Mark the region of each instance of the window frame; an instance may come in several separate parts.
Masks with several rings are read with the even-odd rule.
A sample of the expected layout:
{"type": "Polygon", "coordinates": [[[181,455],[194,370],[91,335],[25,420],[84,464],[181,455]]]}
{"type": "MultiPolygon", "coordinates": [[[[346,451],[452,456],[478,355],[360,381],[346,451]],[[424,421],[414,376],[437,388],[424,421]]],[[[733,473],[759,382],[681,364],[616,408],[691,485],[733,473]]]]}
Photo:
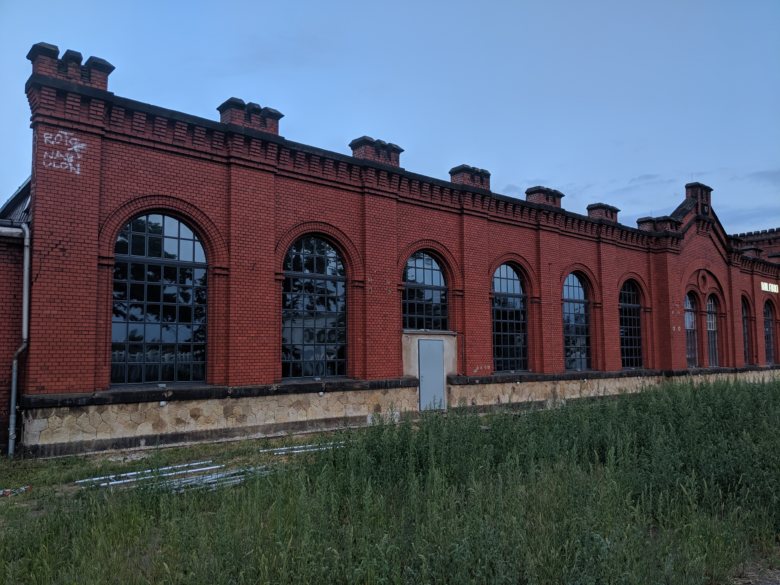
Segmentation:
{"type": "Polygon", "coordinates": [[[765,356],[765,365],[772,366],[776,364],[777,343],[776,334],[777,317],[774,306],[771,301],[766,300],[764,304],[764,334],[765,356]]]}
{"type": "Polygon", "coordinates": [[[202,238],[189,221],[164,210],[149,210],[135,215],[122,225],[114,242],[114,260],[112,280],[112,296],[110,380],[112,385],[205,383],[207,378],[208,334],[208,261],[202,238]],[[181,254],[186,254],[189,259],[181,260],[181,254]],[[152,228],[154,222],[158,222],[158,228],[152,228]]]}
{"type": "Polygon", "coordinates": [[[588,280],[582,275],[576,271],[568,274],[564,280],[562,291],[562,315],[564,368],[568,371],[586,371],[592,369],[592,347],[590,286],[588,280]],[[578,315],[583,315],[584,323],[567,322],[567,316],[571,316],[575,321],[578,315]],[[582,291],[582,299],[566,294],[578,290],[582,291]],[[576,353],[580,354],[570,358],[569,353],[576,353]],[[575,360],[574,365],[570,366],[570,360],[575,360]],[[581,307],[581,311],[576,311],[577,307],[581,307]]]}
{"type": "Polygon", "coordinates": [[[744,295],[741,299],[742,317],[743,349],[744,365],[753,365],[752,343],[751,318],[751,308],[749,302],[744,295]]]}
{"type": "Polygon", "coordinates": [[[707,296],[705,307],[706,326],[707,336],[707,349],[708,367],[720,367],[719,335],[718,316],[720,304],[716,294],[711,294],[707,296]]]}
{"type": "Polygon", "coordinates": [[[402,277],[403,286],[401,310],[403,329],[413,331],[435,331],[446,332],[450,331],[449,298],[449,289],[443,263],[433,254],[427,250],[418,250],[408,257],[404,266],[402,277]],[[409,272],[414,269],[415,280],[409,280],[409,272]],[[417,279],[417,275],[422,275],[424,281],[420,284],[417,279]],[[426,267],[426,261],[433,265],[426,267]],[[432,300],[426,300],[429,293],[432,300]],[[438,280],[442,284],[435,284],[438,280]]]}
{"type": "Polygon", "coordinates": [[[620,288],[618,301],[620,338],[621,368],[626,369],[640,369],[644,367],[644,351],[642,333],[642,291],[638,283],[633,279],[627,279],[620,288]],[[626,290],[627,286],[634,287],[631,291],[626,290]],[[633,344],[623,343],[632,340],[633,344]],[[631,331],[630,335],[624,332],[631,331]],[[628,298],[629,295],[636,298],[628,298]]]}
{"type": "Polygon", "coordinates": [[[284,380],[347,377],[349,362],[348,325],[349,302],[347,268],[343,254],[339,247],[327,237],[317,233],[307,233],[299,236],[288,247],[283,260],[283,278],[281,284],[281,322],[280,341],[281,375],[284,380]],[[329,310],[334,303],[337,310],[329,310]],[[328,270],[337,272],[329,275],[328,270]]]}
{"type": "Polygon", "coordinates": [[[698,368],[700,363],[699,358],[698,335],[698,299],[694,292],[690,291],[684,297],[683,309],[685,337],[686,357],[687,368],[698,368]]]}
{"type": "Polygon", "coordinates": [[[527,296],[522,275],[511,263],[502,263],[494,272],[491,281],[491,310],[494,372],[529,371],[528,324],[527,296]],[[513,338],[515,343],[507,342],[513,338]],[[521,342],[517,344],[518,337],[521,342]]]}

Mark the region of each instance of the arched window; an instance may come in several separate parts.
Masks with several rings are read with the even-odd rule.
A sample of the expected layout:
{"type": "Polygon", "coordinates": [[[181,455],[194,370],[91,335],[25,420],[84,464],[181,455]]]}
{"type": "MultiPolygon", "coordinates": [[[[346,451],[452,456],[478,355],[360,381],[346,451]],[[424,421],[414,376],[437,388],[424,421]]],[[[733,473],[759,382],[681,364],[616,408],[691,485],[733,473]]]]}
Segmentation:
{"type": "Polygon", "coordinates": [[[774,334],[775,330],[775,317],[774,310],[769,301],[766,301],[764,307],[764,329],[765,351],[766,365],[773,365],[775,361],[775,338],[774,334]]]}
{"type": "Polygon", "coordinates": [[[563,324],[565,369],[570,370],[585,370],[591,368],[591,355],[589,325],[589,303],[586,289],[580,277],[573,273],[567,276],[563,288],[563,324]]]}
{"type": "Polygon", "coordinates": [[[284,277],[282,295],[282,377],[303,377],[346,376],[347,331],[346,326],[346,281],[344,265],[338,251],[327,241],[315,235],[307,235],[298,239],[290,246],[284,261],[284,277]]]}
{"type": "Polygon", "coordinates": [[[697,323],[697,303],[696,298],[692,292],[686,295],[684,301],[684,317],[686,340],[686,350],[687,366],[690,368],[698,367],[698,346],[697,323]]]}
{"type": "Polygon", "coordinates": [[[747,299],[743,296],[741,305],[742,307],[742,322],[743,342],[744,364],[748,365],[752,363],[751,327],[750,326],[750,307],[747,299]]]}
{"type": "Polygon", "coordinates": [[[719,365],[718,352],[718,332],[717,321],[718,301],[714,295],[710,295],[707,299],[706,304],[707,339],[708,359],[708,366],[715,367],[719,365]]]}
{"type": "Polygon", "coordinates": [[[640,291],[636,283],[632,280],[627,280],[621,289],[619,297],[619,317],[620,333],[621,363],[623,368],[639,368],[643,367],[642,350],[640,291]]]}
{"type": "Polygon", "coordinates": [[[407,261],[403,275],[404,287],[402,303],[403,325],[404,329],[432,330],[442,331],[448,329],[447,285],[443,273],[436,260],[424,251],[417,251],[407,261]]]}
{"type": "Polygon", "coordinates": [[[494,272],[492,284],[493,297],[492,306],[494,371],[503,371],[524,370],[528,369],[527,324],[526,299],[524,292],[521,279],[515,270],[509,264],[503,264],[494,272]]]}
{"type": "Polygon", "coordinates": [[[205,381],[206,355],[207,279],[206,257],[199,238],[186,222],[158,213],[149,213],[135,218],[123,227],[116,241],[113,287],[111,382],[117,384],[205,381]]]}

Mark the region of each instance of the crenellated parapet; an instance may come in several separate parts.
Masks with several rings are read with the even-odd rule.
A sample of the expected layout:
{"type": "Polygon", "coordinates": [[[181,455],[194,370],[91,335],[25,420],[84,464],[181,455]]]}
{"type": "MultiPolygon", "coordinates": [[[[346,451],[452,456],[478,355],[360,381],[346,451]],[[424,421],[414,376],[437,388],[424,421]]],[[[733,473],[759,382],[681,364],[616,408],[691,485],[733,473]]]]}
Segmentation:
{"type": "Polygon", "coordinates": [[[239,98],[231,97],[216,108],[220,114],[220,122],[223,124],[229,124],[272,134],[279,135],[279,121],[284,115],[277,110],[267,107],[263,107],[253,102],[246,103],[239,98]]]}
{"type": "MultiPolygon", "coordinates": [[[[57,46],[40,43],[33,46],[28,56],[33,65],[33,73],[26,86],[34,120],[71,128],[86,128],[115,140],[139,143],[210,160],[230,161],[250,167],[337,184],[339,188],[392,197],[398,200],[457,213],[479,214],[496,221],[561,229],[578,236],[606,241],[625,246],[674,248],[681,222],[673,217],[639,219],[639,230],[618,223],[618,209],[603,202],[588,205],[587,216],[562,209],[563,192],[549,187],[537,186],[527,189],[525,201],[490,191],[490,171],[461,164],[450,169],[448,181],[408,172],[400,166],[401,146],[366,136],[350,141],[351,156],[289,141],[279,135],[279,121],[284,115],[277,110],[233,97],[218,106],[219,120],[210,120],[120,97],[108,91],[107,79],[114,67],[103,59],[91,57],[82,65],[81,54],[68,50],[60,56],[57,46]]],[[[703,201],[711,189],[690,184],[686,188],[686,197],[703,201]]]]}
{"type": "Polygon", "coordinates": [[[464,164],[452,168],[449,172],[451,182],[456,184],[479,189],[490,190],[490,177],[491,175],[489,171],[464,164]]]}
{"type": "Polygon", "coordinates": [[[679,232],[682,225],[682,222],[669,216],[649,217],[637,218],[637,225],[641,231],[660,232],[679,232]]]}
{"type": "Polygon", "coordinates": [[[354,158],[381,163],[396,167],[400,167],[400,155],[404,149],[395,144],[380,140],[365,135],[351,141],[349,144],[354,158]]]}
{"type": "Polygon", "coordinates": [[[542,186],[534,186],[526,190],[526,201],[531,203],[561,208],[561,200],[565,195],[561,192],[557,190],[542,186]]]}
{"type": "Polygon", "coordinates": [[[739,233],[733,236],[746,240],[762,240],[772,238],[780,238],[780,228],[771,228],[762,230],[739,233]]]}
{"type": "Polygon", "coordinates": [[[774,228],[764,230],[740,233],[730,237],[732,245],[740,250],[741,253],[752,257],[763,258],[770,262],[780,264],[780,228],[774,228]]]}
{"type": "Polygon", "coordinates": [[[617,223],[618,219],[618,214],[620,210],[616,207],[603,203],[595,203],[587,206],[588,217],[595,220],[600,220],[617,223]]]}
{"type": "Polygon", "coordinates": [[[108,77],[115,67],[105,60],[97,57],[89,57],[82,66],[82,54],[72,50],[66,50],[60,59],[58,46],[46,43],[36,43],[27,54],[27,59],[31,61],[33,76],[40,75],[73,83],[100,90],[107,90],[108,82],[108,77]]]}

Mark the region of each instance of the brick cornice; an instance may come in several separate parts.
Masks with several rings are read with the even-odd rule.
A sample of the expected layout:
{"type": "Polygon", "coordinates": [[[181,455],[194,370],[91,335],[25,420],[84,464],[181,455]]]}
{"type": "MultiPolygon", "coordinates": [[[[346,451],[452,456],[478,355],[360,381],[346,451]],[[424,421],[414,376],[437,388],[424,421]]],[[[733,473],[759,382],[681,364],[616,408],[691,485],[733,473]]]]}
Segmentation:
{"type": "Polygon", "coordinates": [[[362,188],[365,194],[391,196],[403,201],[460,213],[483,215],[495,220],[515,224],[544,225],[582,237],[595,238],[621,246],[653,248],[670,238],[680,237],[677,233],[638,229],[578,214],[555,207],[521,200],[478,188],[417,174],[398,167],[325,150],[288,140],[283,137],[251,128],[211,120],[117,96],[112,92],[34,73],[26,83],[34,121],[45,119],[102,126],[108,138],[193,154],[302,178],[339,184],[348,188],[362,188]],[[68,96],[78,96],[81,110],[80,116],[68,115],[65,108],[68,96]],[[35,92],[48,93],[48,101],[39,99],[35,92]]]}

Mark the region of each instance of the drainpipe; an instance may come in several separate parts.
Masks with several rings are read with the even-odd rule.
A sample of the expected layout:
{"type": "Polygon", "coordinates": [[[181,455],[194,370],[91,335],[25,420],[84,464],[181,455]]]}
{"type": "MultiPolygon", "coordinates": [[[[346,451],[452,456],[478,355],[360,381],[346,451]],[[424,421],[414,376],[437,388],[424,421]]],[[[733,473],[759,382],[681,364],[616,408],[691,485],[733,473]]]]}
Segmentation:
{"type": "Polygon", "coordinates": [[[0,227],[0,235],[24,238],[23,267],[23,292],[22,315],[22,342],[13,357],[9,417],[9,431],[8,456],[13,458],[16,438],[16,413],[18,382],[18,362],[21,355],[28,347],[29,328],[30,271],[30,231],[28,225],[23,223],[20,228],[12,228],[0,227]]]}

